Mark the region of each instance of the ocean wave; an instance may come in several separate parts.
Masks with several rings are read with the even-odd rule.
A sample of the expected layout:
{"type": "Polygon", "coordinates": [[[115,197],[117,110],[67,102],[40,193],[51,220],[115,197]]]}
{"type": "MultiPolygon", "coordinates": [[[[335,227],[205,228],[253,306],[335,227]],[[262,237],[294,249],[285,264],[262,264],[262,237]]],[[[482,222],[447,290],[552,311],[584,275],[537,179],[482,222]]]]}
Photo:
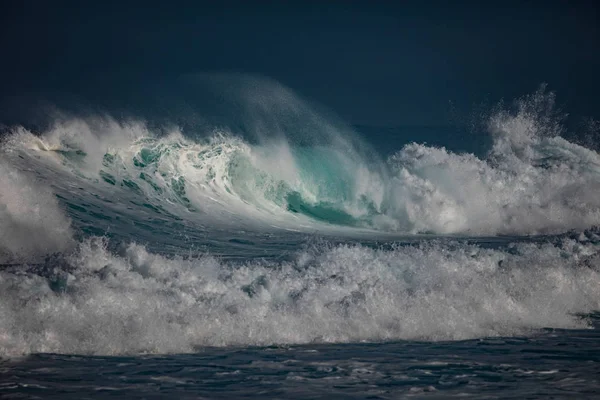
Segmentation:
{"type": "Polygon", "coordinates": [[[298,144],[280,133],[257,142],[246,140],[224,128],[196,133],[193,138],[176,129],[165,135],[156,135],[140,122],[120,123],[110,118],[74,119],[57,122],[53,129],[39,136],[19,128],[5,147],[37,167],[40,176],[47,170],[54,171],[55,180],[68,179],[75,186],[88,183],[106,199],[123,197],[136,204],[146,204],[156,210],[165,210],[203,225],[250,224],[308,231],[314,230],[343,232],[358,229],[389,232],[482,235],[510,234],[517,235],[556,233],[600,224],[600,154],[560,137],[563,129],[553,113],[554,95],[541,90],[520,100],[516,110],[497,111],[486,124],[494,142],[486,157],[453,153],[443,148],[410,142],[384,162],[360,150],[353,137],[344,142],[342,133],[336,131],[330,140],[298,144]]]}

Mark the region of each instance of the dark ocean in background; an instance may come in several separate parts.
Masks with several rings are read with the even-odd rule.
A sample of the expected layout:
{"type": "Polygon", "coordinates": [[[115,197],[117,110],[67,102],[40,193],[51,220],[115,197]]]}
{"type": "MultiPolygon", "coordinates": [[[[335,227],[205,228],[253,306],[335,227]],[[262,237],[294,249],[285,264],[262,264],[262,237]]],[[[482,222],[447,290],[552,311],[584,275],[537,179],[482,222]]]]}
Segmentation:
{"type": "Polygon", "coordinates": [[[599,389],[600,231],[600,154],[570,132],[554,108],[555,96],[543,88],[512,103],[491,108],[477,123],[451,127],[352,127],[324,113],[279,84],[267,80],[238,78],[217,97],[209,117],[191,116],[186,124],[151,121],[147,115],[126,118],[102,112],[90,115],[56,113],[42,130],[23,125],[9,126],[1,142],[0,167],[0,398],[162,398],[235,398],[255,396],[267,398],[450,398],[592,398],[599,389]]]}

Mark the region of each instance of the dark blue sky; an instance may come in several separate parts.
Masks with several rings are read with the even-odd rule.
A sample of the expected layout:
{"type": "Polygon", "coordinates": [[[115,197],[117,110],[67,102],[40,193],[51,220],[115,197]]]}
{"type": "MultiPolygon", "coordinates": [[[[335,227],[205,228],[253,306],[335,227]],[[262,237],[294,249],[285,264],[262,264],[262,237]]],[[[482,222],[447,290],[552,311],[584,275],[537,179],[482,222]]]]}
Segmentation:
{"type": "Polygon", "coordinates": [[[116,104],[123,107],[136,101],[136,93],[146,86],[175,79],[184,74],[231,71],[263,75],[274,79],[333,110],[351,123],[377,125],[441,125],[448,124],[452,101],[455,113],[467,115],[474,106],[485,100],[511,99],[533,91],[545,81],[570,113],[583,116],[599,116],[600,70],[600,40],[598,7],[591,1],[549,2],[456,3],[436,2],[224,2],[219,5],[179,1],[149,2],[27,1],[2,2],[0,83],[3,109],[0,116],[5,119],[22,112],[33,97],[67,95],[109,108],[116,104]]]}

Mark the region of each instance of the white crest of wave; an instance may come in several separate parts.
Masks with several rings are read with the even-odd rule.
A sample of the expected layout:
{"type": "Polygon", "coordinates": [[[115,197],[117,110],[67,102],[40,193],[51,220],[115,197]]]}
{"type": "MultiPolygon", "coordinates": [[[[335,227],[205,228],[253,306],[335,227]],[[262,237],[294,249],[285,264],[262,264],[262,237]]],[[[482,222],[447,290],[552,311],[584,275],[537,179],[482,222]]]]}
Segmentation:
{"type": "Polygon", "coordinates": [[[154,136],[143,121],[118,121],[109,116],[103,115],[101,116],[90,116],[85,118],[64,116],[58,117],[54,120],[51,127],[41,135],[36,135],[26,129],[19,127],[15,128],[13,134],[5,142],[3,147],[11,150],[26,149],[33,151],[44,151],[46,156],[51,158],[55,161],[62,162],[60,158],[56,156],[56,152],[81,151],[86,154],[86,163],[79,166],[83,172],[96,173],[100,170],[104,154],[119,149],[127,149],[133,141],[141,138],[154,136]]]}
{"type": "Polygon", "coordinates": [[[148,252],[143,246],[131,245],[117,255],[108,252],[99,238],[83,242],[78,251],[49,269],[48,275],[0,272],[0,354],[6,356],[39,352],[106,354],[191,352],[201,346],[260,345],[320,342],[347,342],[409,339],[414,340],[452,340],[491,336],[526,334],[543,327],[566,328],[585,328],[588,324],[574,314],[600,309],[600,248],[583,236],[581,241],[566,240],[561,244],[519,244],[508,250],[490,250],[471,245],[447,244],[425,244],[388,250],[378,250],[357,246],[318,246],[301,251],[290,261],[250,261],[239,265],[204,256],[196,259],[167,258],[148,252]]]}

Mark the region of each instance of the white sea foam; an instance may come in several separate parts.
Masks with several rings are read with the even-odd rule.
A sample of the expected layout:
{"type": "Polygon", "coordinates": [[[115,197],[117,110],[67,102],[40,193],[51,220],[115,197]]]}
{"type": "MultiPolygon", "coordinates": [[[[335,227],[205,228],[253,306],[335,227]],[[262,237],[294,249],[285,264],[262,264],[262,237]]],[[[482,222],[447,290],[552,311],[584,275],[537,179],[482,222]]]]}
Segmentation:
{"type": "Polygon", "coordinates": [[[44,268],[45,274],[0,272],[0,354],[6,356],[36,352],[115,354],[147,352],[189,352],[201,346],[258,345],[322,342],[346,342],[406,339],[429,340],[453,340],[488,336],[524,334],[541,327],[584,328],[587,323],[573,315],[600,309],[600,247],[588,241],[566,240],[560,244],[519,244],[507,250],[489,250],[470,245],[448,244],[425,244],[388,250],[376,250],[358,246],[317,246],[300,251],[289,262],[249,261],[241,265],[206,257],[188,260],[167,258],[148,252],[143,246],[131,245],[117,255],[107,252],[101,239],[91,239],[82,243],[73,255],[44,268]]]}
{"type": "Polygon", "coordinates": [[[561,127],[552,113],[554,96],[540,91],[520,101],[518,109],[514,112],[500,111],[489,120],[489,129],[495,141],[487,159],[480,159],[470,154],[454,154],[444,149],[411,143],[390,159],[396,183],[392,185],[392,208],[397,221],[406,221],[404,228],[413,231],[431,231],[441,233],[504,234],[528,234],[558,232],[570,229],[581,229],[600,223],[600,155],[596,152],[568,141],[559,136],[561,127]]]}

